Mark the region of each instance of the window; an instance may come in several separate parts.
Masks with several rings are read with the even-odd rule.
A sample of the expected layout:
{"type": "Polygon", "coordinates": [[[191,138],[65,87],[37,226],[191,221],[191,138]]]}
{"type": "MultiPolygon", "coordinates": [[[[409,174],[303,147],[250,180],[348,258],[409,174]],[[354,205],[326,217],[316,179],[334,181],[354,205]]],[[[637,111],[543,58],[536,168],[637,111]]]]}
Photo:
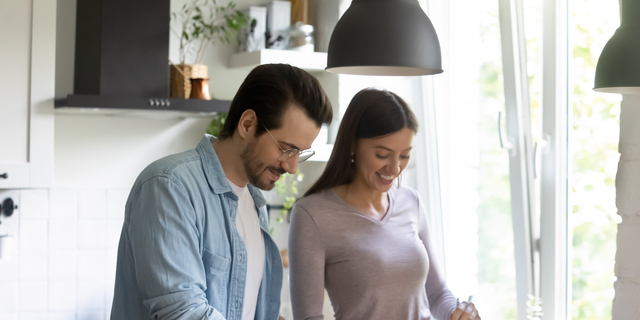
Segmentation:
{"type": "Polygon", "coordinates": [[[565,1],[519,0],[423,0],[440,37],[445,74],[423,79],[425,96],[425,122],[434,125],[432,142],[437,146],[429,152],[437,159],[435,173],[425,170],[437,182],[421,188],[422,195],[439,203],[431,206],[438,211],[431,219],[439,231],[449,287],[462,298],[472,295],[483,316],[489,319],[526,319],[525,305],[528,293],[543,297],[543,312],[553,319],[610,319],[613,291],[616,225],[621,218],[616,214],[614,180],[618,160],[619,96],[599,94],[592,90],[597,55],[619,25],[619,7],[606,0],[569,0],[565,1]]]}

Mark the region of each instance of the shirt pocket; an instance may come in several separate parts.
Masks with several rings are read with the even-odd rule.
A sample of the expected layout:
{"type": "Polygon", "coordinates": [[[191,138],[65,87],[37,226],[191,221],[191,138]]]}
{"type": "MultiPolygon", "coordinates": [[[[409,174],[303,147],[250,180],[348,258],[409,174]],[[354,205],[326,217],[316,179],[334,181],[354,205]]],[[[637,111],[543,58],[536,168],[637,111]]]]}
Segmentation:
{"type": "Polygon", "coordinates": [[[206,276],[206,296],[209,304],[224,315],[226,313],[226,309],[228,290],[228,286],[230,274],[229,270],[231,263],[230,259],[215,254],[203,247],[202,258],[206,276]]]}
{"type": "Polygon", "coordinates": [[[211,268],[216,269],[210,271],[215,272],[215,270],[224,271],[228,270],[232,260],[214,254],[206,248],[203,248],[203,252],[202,256],[205,266],[211,268]]]}

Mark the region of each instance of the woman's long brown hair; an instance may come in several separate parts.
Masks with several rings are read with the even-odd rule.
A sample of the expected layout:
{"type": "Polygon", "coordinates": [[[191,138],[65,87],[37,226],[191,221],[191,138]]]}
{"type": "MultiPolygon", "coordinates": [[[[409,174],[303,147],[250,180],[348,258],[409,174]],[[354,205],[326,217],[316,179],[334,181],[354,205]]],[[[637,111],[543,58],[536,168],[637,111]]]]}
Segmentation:
{"type": "Polygon", "coordinates": [[[361,138],[372,138],[379,137],[399,131],[404,128],[408,128],[417,134],[418,123],[414,114],[404,100],[394,93],[386,90],[368,88],[360,91],[353,97],[342,119],[331,156],[324,171],[320,177],[304,195],[305,197],[312,194],[338,186],[351,183],[355,174],[355,163],[351,163],[351,154],[355,149],[356,141],[361,138]]]}

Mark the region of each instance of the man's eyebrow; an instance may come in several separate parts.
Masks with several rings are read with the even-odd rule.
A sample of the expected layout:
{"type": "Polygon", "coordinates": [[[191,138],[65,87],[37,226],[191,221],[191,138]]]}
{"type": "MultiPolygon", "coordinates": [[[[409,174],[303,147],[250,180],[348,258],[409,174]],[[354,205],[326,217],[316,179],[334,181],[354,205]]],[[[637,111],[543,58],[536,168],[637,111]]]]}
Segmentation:
{"type": "MultiPolygon", "coordinates": [[[[383,149],[389,151],[393,151],[393,150],[388,148],[384,146],[380,146],[382,145],[378,146],[374,146],[374,148],[378,148],[383,149]]],[[[411,150],[413,148],[411,147],[408,148],[404,150],[403,149],[403,153],[405,151],[411,150]]]]}
{"type": "Polygon", "coordinates": [[[302,150],[302,149],[298,147],[291,143],[284,141],[280,141],[280,143],[285,144],[289,146],[289,148],[293,148],[298,150],[302,150]]]}

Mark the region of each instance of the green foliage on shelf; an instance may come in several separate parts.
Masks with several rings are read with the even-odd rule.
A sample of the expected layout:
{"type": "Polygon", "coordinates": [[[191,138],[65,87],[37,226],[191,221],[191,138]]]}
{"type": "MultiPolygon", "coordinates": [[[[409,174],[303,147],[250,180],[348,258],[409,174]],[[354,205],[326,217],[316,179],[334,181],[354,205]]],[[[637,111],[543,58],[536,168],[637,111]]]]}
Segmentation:
{"type": "Polygon", "coordinates": [[[240,31],[247,25],[248,21],[247,17],[241,12],[235,9],[236,5],[233,1],[229,1],[226,5],[220,4],[215,0],[191,0],[183,5],[179,11],[171,13],[172,24],[171,29],[172,33],[180,40],[179,45],[179,64],[186,64],[189,59],[188,63],[199,63],[208,44],[225,43],[230,43],[235,40],[240,31]],[[176,24],[179,29],[173,28],[176,24]]]}

